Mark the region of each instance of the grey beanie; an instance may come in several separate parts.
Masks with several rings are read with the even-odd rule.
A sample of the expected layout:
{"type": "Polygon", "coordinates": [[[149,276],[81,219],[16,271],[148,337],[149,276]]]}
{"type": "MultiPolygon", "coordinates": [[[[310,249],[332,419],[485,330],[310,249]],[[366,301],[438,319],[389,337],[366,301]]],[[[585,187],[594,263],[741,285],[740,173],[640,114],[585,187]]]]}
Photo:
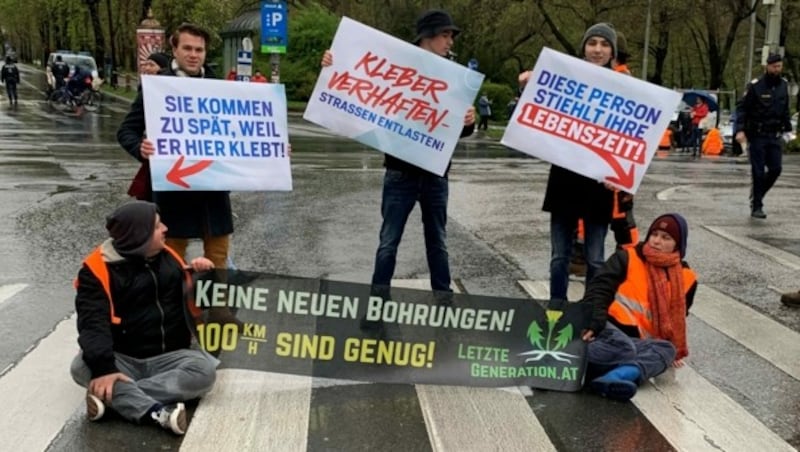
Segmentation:
{"type": "Polygon", "coordinates": [[[584,51],[587,41],[592,37],[600,37],[609,42],[612,48],[612,58],[617,58],[617,35],[612,25],[607,23],[597,23],[586,30],[582,39],[579,52],[580,56],[584,56],[584,51]]]}
{"type": "Polygon", "coordinates": [[[115,250],[124,257],[133,256],[146,257],[145,253],[154,233],[157,207],[154,203],[143,201],[133,201],[122,205],[106,218],[106,228],[113,240],[112,244],[115,250]]]}

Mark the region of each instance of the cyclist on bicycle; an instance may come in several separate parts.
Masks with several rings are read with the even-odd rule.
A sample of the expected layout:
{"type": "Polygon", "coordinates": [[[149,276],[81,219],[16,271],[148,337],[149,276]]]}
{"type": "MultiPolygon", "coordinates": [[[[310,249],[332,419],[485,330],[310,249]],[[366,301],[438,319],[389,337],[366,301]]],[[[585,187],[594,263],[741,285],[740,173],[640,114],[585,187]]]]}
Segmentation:
{"type": "Polygon", "coordinates": [[[79,65],[76,65],[74,73],[69,79],[67,83],[67,88],[74,99],[80,99],[81,95],[86,89],[91,88],[93,79],[92,74],[90,70],[79,65]]]}

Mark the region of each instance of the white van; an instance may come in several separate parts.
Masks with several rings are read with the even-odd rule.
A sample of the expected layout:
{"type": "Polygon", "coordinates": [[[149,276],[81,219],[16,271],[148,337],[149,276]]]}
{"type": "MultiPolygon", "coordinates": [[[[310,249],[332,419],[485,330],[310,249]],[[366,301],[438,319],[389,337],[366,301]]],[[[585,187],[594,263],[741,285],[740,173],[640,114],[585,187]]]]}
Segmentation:
{"type": "Polygon", "coordinates": [[[48,87],[48,92],[54,90],[56,85],[51,69],[57,55],[61,56],[63,62],[69,65],[70,69],[69,78],[74,73],[76,65],[82,66],[91,72],[93,80],[93,89],[97,90],[102,82],[99,76],[98,68],[95,60],[91,55],[84,53],[77,53],[60,50],[51,53],[48,58],[46,69],[46,74],[48,87]]]}

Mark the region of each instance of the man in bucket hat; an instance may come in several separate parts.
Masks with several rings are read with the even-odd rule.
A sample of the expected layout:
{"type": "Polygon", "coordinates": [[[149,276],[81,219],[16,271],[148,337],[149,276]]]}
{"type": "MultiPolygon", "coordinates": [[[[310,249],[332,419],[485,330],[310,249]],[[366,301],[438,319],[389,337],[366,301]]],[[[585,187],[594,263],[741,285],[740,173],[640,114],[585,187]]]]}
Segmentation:
{"type": "MultiPolygon", "coordinates": [[[[416,203],[420,203],[424,232],[427,260],[430,273],[431,287],[441,302],[446,303],[452,298],[451,279],[446,242],[446,232],[449,165],[443,176],[439,176],[385,153],[384,165],[386,169],[383,187],[381,212],[383,219],[371,282],[376,292],[386,298],[395,269],[397,252],[407,220],[416,203]]],[[[416,23],[416,33],[413,43],[421,48],[443,57],[448,57],[455,37],[461,32],[447,12],[440,10],[431,10],[421,14],[416,23]]],[[[461,137],[469,136],[474,132],[475,114],[474,106],[465,111],[461,137]]],[[[323,56],[322,66],[330,66],[333,62],[333,54],[328,49],[323,56]]]]}

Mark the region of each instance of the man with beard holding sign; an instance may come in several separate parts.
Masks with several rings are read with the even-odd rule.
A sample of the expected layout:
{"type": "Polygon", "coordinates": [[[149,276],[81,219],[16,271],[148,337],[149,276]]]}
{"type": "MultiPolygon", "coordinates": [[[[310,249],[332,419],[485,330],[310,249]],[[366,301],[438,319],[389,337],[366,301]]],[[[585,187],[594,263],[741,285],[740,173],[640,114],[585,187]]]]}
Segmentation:
{"type": "MultiPolygon", "coordinates": [[[[381,210],[383,221],[380,232],[380,242],[376,255],[372,284],[386,299],[395,268],[397,252],[408,217],[418,200],[421,206],[427,257],[432,289],[442,301],[448,301],[452,295],[451,280],[446,243],[446,232],[448,189],[447,170],[443,176],[439,176],[385,153],[384,165],[386,169],[384,180],[381,210]]],[[[448,13],[438,10],[432,10],[425,13],[417,20],[415,44],[424,49],[447,58],[455,38],[461,32],[448,13]]],[[[465,116],[461,137],[470,136],[474,130],[475,116],[474,107],[470,107],[465,116]]],[[[323,54],[322,67],[333,65],[333,56],[329,49],[323,54]]]]}

